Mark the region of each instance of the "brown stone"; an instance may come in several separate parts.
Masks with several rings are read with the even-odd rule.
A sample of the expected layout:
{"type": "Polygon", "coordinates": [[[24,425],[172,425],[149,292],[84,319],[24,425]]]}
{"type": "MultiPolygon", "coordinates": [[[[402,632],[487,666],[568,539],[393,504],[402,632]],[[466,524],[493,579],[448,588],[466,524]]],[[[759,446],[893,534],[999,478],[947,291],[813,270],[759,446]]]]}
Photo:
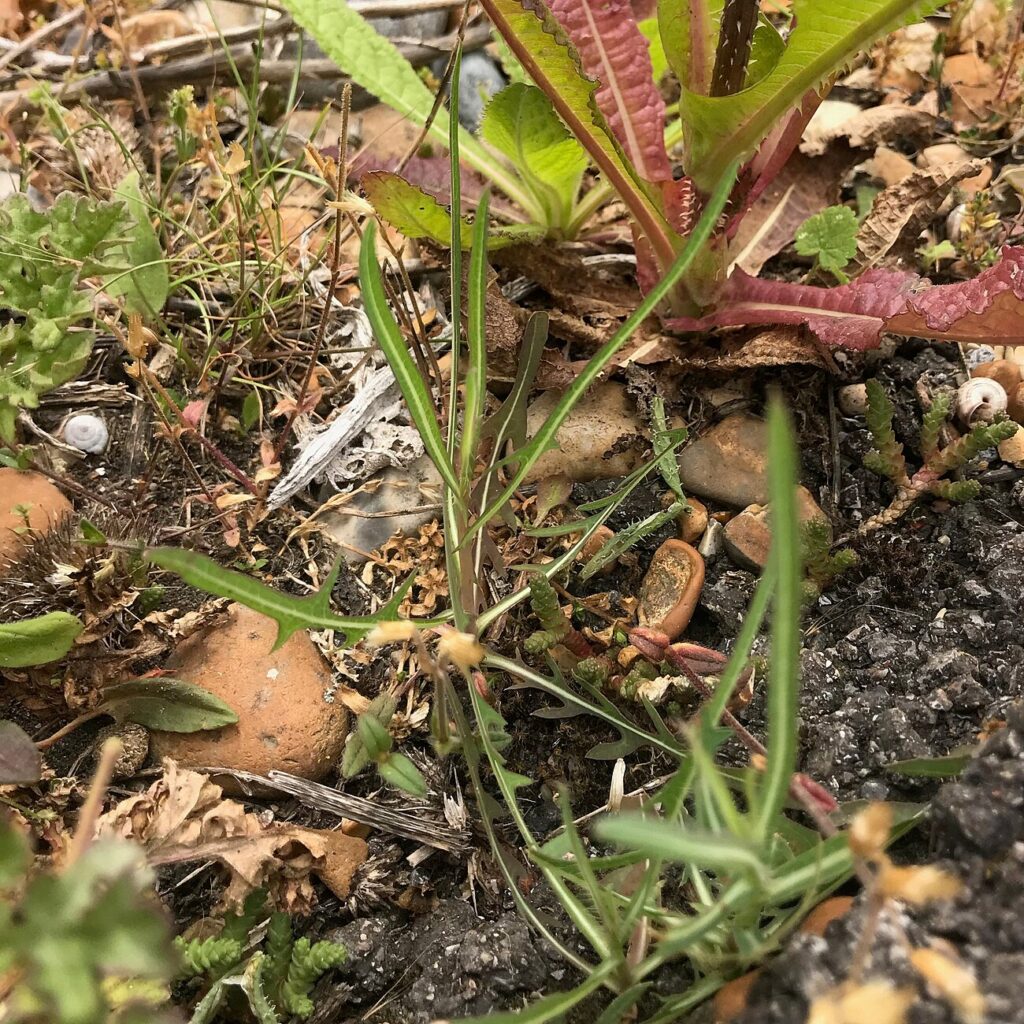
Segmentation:
{"type": "MultiPolygon", "coordinates": [[[[769,510],[767,506],[752,505],[726,523],[724,534],[724,542],[727,552],[736,564],[756,572],[764,571],[771,543],[771,533],[769,521],[769,510]]],[[[809,491],[803,486],[797,488],[798,517],[802,524],[816,518],[827,519],[809,491]]]]}
{"type": "Polygon", "coordinates": [[[1008,359],[996,359],[985,363],[979,364],[971,373],[972,378],[986,378],[994,380],[1002,386],[1009,396],[1022,381],[1021,365],[1008,359]]]}
{"type": "Polygon", "coordinates": [[[73,513],[73,507],[56,486],[40,473],[3,467],[0,472],[0,566],[11,563],[29,543],[33,534],[44,535],[65,516],[73,513]]]}
{"type": "Polygon", "coordinates": [[[348,712],[339,700],[329,701],[326,696],[332,684],[331,672],[306,632],[295,632],[279,650],[271,652],[276,636],[276,623],[236,603],[229,607],[227,620],[184,640],[173,653],[166,666],[172,675],[205,688],[226,702],[238,714],[238,724],[190,734],[152,731],[151,748],[156,758],[170,757],[185,767],[215,766],[265,775],[272,768],[313,780],[321,780],[339,759],[348,730],[348,712]]]}
{"type": "MultiPolygon", "coordinates": [[[[641,463],[642,451],[635,447],[609,457],[604,457],[621,437],[645,433],[646,429],[624,387],[616,382],[605,382],[592,387],[576,405],[556,434],[556,447],[543,453],[531,468],[526,478],[528,483],[564,473],[573,482],[585,482],[626,476],[641,463]]],[[[533,437],[563,396],[554,390],[546,391],[532,403],[527,413],[527,433],[533,437]]]]}
{"type": "Polygon", "coordinates": [[[914,173],[914,165],[909,159],[896,151],[884,146],[879,146],[871,160],[867,162],[866,170],[874,177],[884,182],[885,186],[893,186],[898,184],[914,173]]]}
{"type": "MultiPolygon", "coordinates": [[[[601,551],[615,537],[615,533],[607,525],[601,525],[596,528],[576,556],[578,562],[585,565],[601,551]]],[[[598,570],[598,575],[603,575],[612,571],[615,567],[616,559],[611,559],[598,570]]]]}
{"type": "Polygon", "coordinates": [[[694,612],[703,587],[705,571],[704,561],[695,549],[681,540],[669,539],[657,549],[642,584],[639,598],[638,617],[641,626],[659,630],[674,640],[684,631],[694,612]]]}
{"type": "Polygon", "coordinates": [[[739,508],[755,503],[762,504],[767,500],[766,453],[767,441],[765,421],[737,412],[727,417],[685,449],[679,459],[680,477],[685,490],[739,508]]]}
{"type": "Polygon", "coordinates": [[[707,527],[709,519],[708,511],[705,505],[695,498],[687,497],[688,509],[679,514],[677,521],[679,528],[680,539],[689,544],[695,545],[702,537],[707,527]]]}
{"type": "Polygon", "coordinates": [[[854,903],[853,897],[847,896],[837,896],[825,900],[814,908],[801,924],[799,930],[803,933],[823,937],[829,924],[836,920],[840,919],[848,914],[854,903]]]}
{"type": "MultiPolygon", "coordinates": [[[[926,148],[918,155],[917,162],[922,169],[934,169],[945,168],[955,171],[974,158],[955,143],[940,143],[926,148]]],[[[965,195],[974,195],[989,184],[993,175],[992,166],[987,162],[980,173],[959,182],[957,186],[965,195]]]]}
{"type": "Polygon", "coordinates": [[[998,454],[1003,461],[1014,465],[1020,468],[1024,468],[1024,427],[1018,425],[1017,432],[998,444],[998,454]]]}

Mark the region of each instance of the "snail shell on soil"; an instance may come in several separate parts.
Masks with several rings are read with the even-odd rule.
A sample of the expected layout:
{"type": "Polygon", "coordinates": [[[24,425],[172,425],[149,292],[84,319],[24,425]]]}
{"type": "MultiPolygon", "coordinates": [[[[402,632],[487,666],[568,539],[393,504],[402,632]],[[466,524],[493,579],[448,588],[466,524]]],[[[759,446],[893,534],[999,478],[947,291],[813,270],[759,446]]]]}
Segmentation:
{"type": "Polygon", "coordinates": [[[960,387],[957,393],[957,402],[956,409],[958,418],[966,425],[992,422],[996,414],[1007,410],[1008,396],[1003,386],[993,379],[982,377],[977,377],[969,380],[960,387]]]}
{"type": "Polygon", "coordinates": [[[69,445],[89,454],[99,454],[105,450],[109,442],[109,433],[103,418],[90,414],[78,414],[70,417],[65,423],[62,432],[63,440],[69,445]]]}

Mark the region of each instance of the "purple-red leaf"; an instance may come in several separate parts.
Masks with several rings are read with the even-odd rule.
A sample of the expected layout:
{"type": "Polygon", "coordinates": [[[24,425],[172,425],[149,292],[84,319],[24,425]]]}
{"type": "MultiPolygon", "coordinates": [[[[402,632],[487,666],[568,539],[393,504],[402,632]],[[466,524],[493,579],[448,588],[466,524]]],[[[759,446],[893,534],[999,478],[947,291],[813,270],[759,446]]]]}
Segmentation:
{"type": "Polygon", "coordinates": [[[671,181],[672,173],[664,143],[665,104],[656,86],[647,42],[639,29],[629,0],[549,0],[549,8],[577,51],[586,74],[599,83],[595,98],[614,135],[640,177],[649,182],[671,181]]]}
{"type": "Polygon", "coordinates": [[[737,269],[728,280],[714,312],[702,318],[677,318],[668,325],[677,330],[702,331],[718,326],[805,324],[828,346],[852,349],[877,348],[883,332],[948,341],[986,341],[998,344],[1018,344],[1024,341],[1024,247],[1004,247],[999,262],[970,281],[936,286],[915,274],[873,269],[842,287],[822,288],[753,278],[737,269]]]}

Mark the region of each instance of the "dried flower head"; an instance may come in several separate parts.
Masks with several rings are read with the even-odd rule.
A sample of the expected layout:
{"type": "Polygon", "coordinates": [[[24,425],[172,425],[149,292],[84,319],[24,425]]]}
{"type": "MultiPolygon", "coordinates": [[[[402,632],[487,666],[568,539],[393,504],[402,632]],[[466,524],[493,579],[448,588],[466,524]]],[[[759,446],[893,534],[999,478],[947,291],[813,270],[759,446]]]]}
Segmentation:
{"type": "Polygon", "coordinates": [[[485,654],[485,649],[472,634],[452,630],[443,633],[438,644],[438,655],[440,660],[454,665],[462,672],[467,674],[481,662],[485,654]]]}
{"type": "Polygon", "coordinates": [[[898,989],[883,981],[870,981],[857,985],[845,984],[815,999],[810,1008],[806,1024],[864,1024],[869,1021],[873,1024],[904,1024],[907,1011],[916,998],[912,989],[898,989]]]}
{"type": "Polygon", "coordinates": [[[418,632],[416,625],[408,620],[399,620],[379,623],[366,637],[366,643],[371,646],[381,646],[414,640],[418,632]]]}
{"type": "Polygon", "coordinates": [[[881,856],[888,841],[892,825],[892,811],[888,804],[881,803],[871,803],[853,819],[848,832],[848,839],[851,851],[857,856],[870,860],[874,860],[881,856]]]}
{"type": "Polygon", "coordinates": [[[887,859],[881,866],[878,878],[878,884],[883,895],[915,905],[920,905],[937,900],[950,899],[956,896],[962,888],[962,883],[955,877],[939,868],[932,865],[901,867],[893,865],[887,859]]]}
{"type": "Polygon", "coordinates": [[[911,963],[927,982],[948,1002],[954,1007],[964,1024],[982,1024],[985,1018],[986,1001],[978,986],[975,976],[967,967],[938,949],[924,948],[913,950],[910,954],[911,963]]]}

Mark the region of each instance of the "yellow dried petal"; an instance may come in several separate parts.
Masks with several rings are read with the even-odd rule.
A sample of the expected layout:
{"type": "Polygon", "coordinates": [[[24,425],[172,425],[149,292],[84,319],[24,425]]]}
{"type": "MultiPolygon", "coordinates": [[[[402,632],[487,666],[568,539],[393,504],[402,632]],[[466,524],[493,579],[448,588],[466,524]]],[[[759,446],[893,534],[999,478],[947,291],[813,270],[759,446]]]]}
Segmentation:
{"type": "Polygon", "coordinates": [[[962,883],[952,875],[932,865],[901,867],[886,862],[879,871],[878,882],[881,892],[887,897],[899,899],[910,904],[919,905],[932,901],[953,898],[962,889],[962,883]]]}
{"type": "Polygon", "coordinates": [[[397,620],[379,623],[366,637],[366,643],[371,646],[380,646],[407,641],[414,639],[418,632],[415,624],[407,620],[397,620]]]}
{"type": "Polygon", "coordinates": [[[910,955],[911,962],[925,980],[937,990],[945,1000],[954,1007],[965,1024],[982,1024],[985,1018],[985,998],[979,989],[974,975],[967,967],[936,949],[922,948],[913,950],[910,955]]]}
{"type": "Polygon", "coordinates": [[[810,1008],[806,1024],[904,1024],[907,1011],[917,997],[912,989],[897,989],[883,981],[869,981],[855,986],[845,985],[833,990],[814,1000],[810,1008]]]}
{"type": "Polygon", "coordinates": [[[876,858],[882,853],[889,838],[892,824],[892,810],[889,805],[882,803],[871,803],[852,820],[848,833],[848,839],[851,851],[856,855],[868,859],[876,858]]]}
{"type": "Polygon", "coordinates": [[[462,672],[467,673],[473,668],[479,665],[485,654],[485,650],[473,635],[453,630],[444,633],[438,644],[438,654],[441,660],[449,662],[459,668],[462,672]]]}
{"type": "Polygon", "coordinates": [[[225,175],[230,176],[238,174],[250,164],[241,146],[238,142],[233,142],[229,144],[227,158],[222,165],[221,170],[225,175]]]}

